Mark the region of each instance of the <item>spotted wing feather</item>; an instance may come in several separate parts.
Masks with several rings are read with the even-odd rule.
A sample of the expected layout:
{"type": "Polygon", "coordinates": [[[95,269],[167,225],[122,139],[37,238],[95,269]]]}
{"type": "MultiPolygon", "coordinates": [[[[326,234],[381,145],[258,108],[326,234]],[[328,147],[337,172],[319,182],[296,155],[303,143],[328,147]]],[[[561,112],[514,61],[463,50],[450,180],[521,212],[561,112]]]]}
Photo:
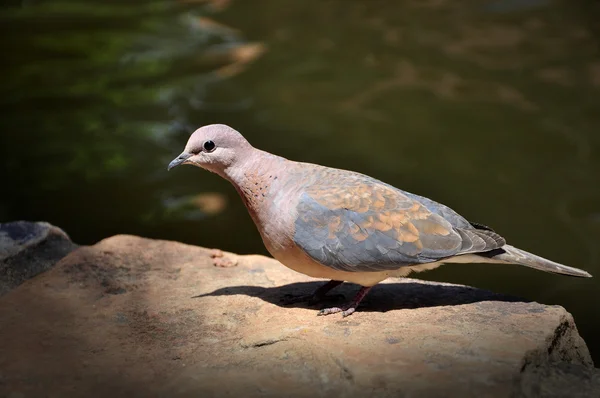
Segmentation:
{"type": "Polygon", "coordinates": [[[319,180],[305,189],[298,202],[294,238],[295,243],[311,257],[323,265],[342,271],[371,271],[394,270],[402,267],[437,261],[460,254],[483,252],[495,249],[504,245],[504,239],[492,231],[478,230],[457,214],[445,206],[429,209],[438,204],[428,199],[422,203],[418,196],[409,194],[367,176],[348,172],[319,180]],[[326,181],[337,181],[333,185],[326,181]],[[450,219],[444,218],[447,213],[450,219]]]}

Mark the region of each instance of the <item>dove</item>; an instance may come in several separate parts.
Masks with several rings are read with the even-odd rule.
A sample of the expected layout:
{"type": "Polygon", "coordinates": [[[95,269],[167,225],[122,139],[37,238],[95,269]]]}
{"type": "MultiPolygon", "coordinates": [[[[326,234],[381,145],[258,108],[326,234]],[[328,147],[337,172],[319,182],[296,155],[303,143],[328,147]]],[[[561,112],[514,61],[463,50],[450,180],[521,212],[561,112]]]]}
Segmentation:
{"type": "Polygon", "coordinates": [[[288,268],[311,277],[330,280],[310,295],[312,301],[319,301],[330,290],[346,281],[362,286],[355,297],[345,305],[322,309],[318,315],[340,313],[345,317],[352,314],[373,286],[388,278],[405,277],[411,273],[431,270],[448,263],[477,263],[516,264],[547,272],[578,277],[592,277],[586,271],[557,263],[507,244],[504,238],[487,226],[469,221],[447,206],[425,197],[404,191],[379,180],[357,172],[290,160],[253,147],[238,131],[224,124],[210,124],[197,129],[190,137],[182,153],[168,165],[168,170],[183,164],[196,166],[217,174],[230,182],[239,194],[259,232],[266,248],[272,256],[288,268]]]}

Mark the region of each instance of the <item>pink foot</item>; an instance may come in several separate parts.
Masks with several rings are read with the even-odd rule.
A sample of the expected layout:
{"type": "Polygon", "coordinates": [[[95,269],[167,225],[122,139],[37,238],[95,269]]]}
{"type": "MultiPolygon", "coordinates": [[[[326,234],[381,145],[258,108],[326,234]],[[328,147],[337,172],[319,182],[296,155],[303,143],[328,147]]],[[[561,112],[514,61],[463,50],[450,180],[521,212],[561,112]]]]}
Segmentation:
{"type": "Polygon", "coordinates": [[[316,315],[321,316],[333,314],[341,312],[343,317],[346,317],[350,315],[355,312],[356,308],[357,307],[352,306],[348,307],[345,307],[345,309],[337,307],[334,307],[323,309],[316,315]]]}
{"type": "Polygon", "coordinates": [[[317,315],[321,316],[333,314],[341,312],[343,317],[346,317],[354,313],[359,304],[369,291],[373,287],[362,287],[356,295],[352,302],[348,305],[343,307],[335,307],[322,309],[317,315]]]}

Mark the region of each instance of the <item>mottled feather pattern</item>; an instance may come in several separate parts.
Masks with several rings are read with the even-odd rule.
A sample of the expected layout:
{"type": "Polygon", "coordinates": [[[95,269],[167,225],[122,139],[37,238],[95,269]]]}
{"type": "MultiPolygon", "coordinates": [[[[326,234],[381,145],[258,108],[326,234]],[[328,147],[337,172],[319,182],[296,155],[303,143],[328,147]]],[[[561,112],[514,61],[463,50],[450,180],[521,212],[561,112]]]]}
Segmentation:
{"type": "Polygon", "coordinates": [[[409,194],[362,174],[349,172],[340,173],[337,169],[318,168],[316,178],[306,185],[298,203],[294,239],[295,243],[314,259],[324,265],[343,271],[371,271],[394,270],[402,267],[438,261],[459,254],[473,253],[495,249],[505,244],[504,240],[492,231],[478,230],[452,210],[428,199],[427,203],[433,211],[418,200],[418,196],[409,194]],[[439,214],[445,214],[456,223],[457,227],[439,214]]]}

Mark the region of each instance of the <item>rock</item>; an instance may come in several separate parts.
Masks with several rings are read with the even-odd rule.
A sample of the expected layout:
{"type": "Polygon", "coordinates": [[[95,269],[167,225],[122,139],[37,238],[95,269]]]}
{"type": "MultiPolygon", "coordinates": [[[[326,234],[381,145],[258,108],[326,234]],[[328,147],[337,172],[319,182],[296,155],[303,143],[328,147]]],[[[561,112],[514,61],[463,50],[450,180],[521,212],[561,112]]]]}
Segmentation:
{"type": "Polygon", "coordinates": [[[561,398],[563,397],[576,398],[600,397],[600,369],[596,369],[572,363],[561,362],[555,363],[552,367],[548,365],[530,368],[522,376],[520,382],[520,387],[515,395],[515,398],[534,398],[543,397],[548,398],[552,397],[561,398]]]}
{"type": "MultiPolygon", "coordinates": [[[[348,319],[336,315],[316,317],[318,307],[302,304],[284,305],[286,297],[309,293],[322,283],[287,269],[274,260],[258,255],[242,256],[226,253],[236,266],[226,268],[214,266],[213,250],[167,241],[150,240],[131,236],[115,236],[71,253],[50,270],[0,298],[0,396],[19,394],[25,396],[198,397],[202,396],[289,397],[359,396],[400,397],[458,396],[463,397],[533,397],[538,392],[568,396],[570,391],[584,384],[593,391],[600,385],[585,343],[578,334],[573,318],[562,307],[543,305],[464,286],[414,280],[388,281],[374,288],[358,311],[348,319]]],[[[332,292],[352,296],[358,287],[346,284],[332,292]]],[[[326,305],[340,301],[334,297],[326,305]]]]}
{"type": "Polygon", "coordinates": [[[45,222],[37,222],[15,221],[17,222],[0,223],[0,297],[25,281],[52,267],[55,263],[77,247],[69,238],[67,234],[59,228],[45,222]]]}

